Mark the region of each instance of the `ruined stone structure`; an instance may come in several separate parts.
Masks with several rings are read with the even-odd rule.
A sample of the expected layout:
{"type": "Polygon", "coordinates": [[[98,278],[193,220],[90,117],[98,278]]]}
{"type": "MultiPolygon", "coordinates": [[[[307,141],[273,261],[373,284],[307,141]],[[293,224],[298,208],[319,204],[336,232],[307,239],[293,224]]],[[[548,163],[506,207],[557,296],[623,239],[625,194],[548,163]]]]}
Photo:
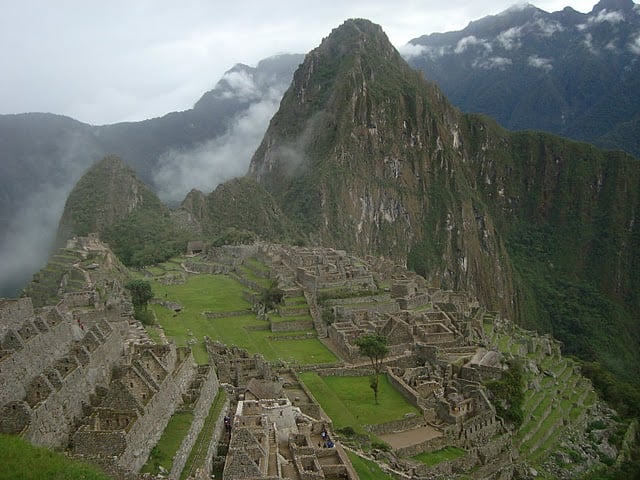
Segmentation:
{"type": "Polygon", "coordinates": [[[246,400],[238,402],[233,424],[230,443],[223,474],[223,480],[266,479],[287,478],[291,480],[340,479],[358,479],[342,447],[334,441],[324,422],[305,415],[286,398],[264,400],[246,400]]]}
{"type": "Polygon", "coordinates": [[[0,311],[3,318],[4,335],[1,340],[2,349],[0,355],[0,431],[10,433],[20,433],[34,444],[52,447],[65,446],[76,423],[82,418],[96,388],[109,382],[112,368],[120,359],[129,324],[118,310],[108,310],[94,314],[69,311],[65,301],[54,307],[44,308],[36,313],[29,298],[0,301],[0,311]]]}
{"type": "MultiPolygon", "coordinates": [[[[18,434],[35,444],[52,448],[65,448],[71,445],[74,453],[93,460],[114,472],[135,472],[141,468],[174,411],[185,400],[198,402],[201,390],[209,403],[220,386],[214,369],[198,370],[189,349],[152,344],[134,317],[120,278],[121,268],[107,247],[95,236],[71,239],[66,255],[76,254],[79,259],[73,268],[82,272],[83,282],[74,292],[62,287],[65,277],[61,281],[62,299],[56,304],[35,309],[30,298],[0,299],[0,432],[18,434]]],[[[202,404],[198,409],[208,413],[208,405],[202,404]]]]}
{"type": "Polygon", "coordinates": [[[124,358],[124,362],[115,372],[107,390],[84,424],[73,435],[72,442],[74,454],[86,457],[117,458],[117,462],[121,467],[137,472],[146,461],[151,450],[160,437],[171,416],[182,400],[197,372],[190,349],[169,345],[138,345],[124,358]]]}

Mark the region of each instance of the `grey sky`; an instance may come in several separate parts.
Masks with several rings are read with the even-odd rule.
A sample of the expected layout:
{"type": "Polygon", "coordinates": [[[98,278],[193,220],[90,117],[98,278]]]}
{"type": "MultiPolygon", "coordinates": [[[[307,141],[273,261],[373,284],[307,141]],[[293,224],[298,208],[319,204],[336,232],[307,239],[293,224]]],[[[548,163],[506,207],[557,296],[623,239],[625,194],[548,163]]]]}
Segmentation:
{"type": "MultiPolygon", "coordinates": [[[[128,120],[140,120],[191,107],[204,92],[212,88],[224,72],[237,63],[256,64],[259,59],[281,52],[305,53],[319,44],[323,37],[347,18],[362,17],[380,24],[396,48],[423,34],[463,29],[470,21],[501,12],[519,2],[512,0],[487,0],[480,2],[465,0],[325,0],[321,2],[239,0],[235,1],[191,0],[180,2],[173,0],[0,0],[0,113],[43,111],[67,115],[87,123],[102,124],[128,120]]],[[[598,0],[539,0],[530,2],[544,10],[551,12],[570,6],[581,12],[589,12],[598,0]]]]}

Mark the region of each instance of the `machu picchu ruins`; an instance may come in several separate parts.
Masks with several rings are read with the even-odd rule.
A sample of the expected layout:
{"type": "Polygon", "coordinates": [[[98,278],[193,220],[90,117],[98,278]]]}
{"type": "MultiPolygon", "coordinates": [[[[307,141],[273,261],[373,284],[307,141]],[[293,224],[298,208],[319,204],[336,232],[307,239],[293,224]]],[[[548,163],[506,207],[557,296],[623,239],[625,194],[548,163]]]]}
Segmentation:
{"type": "MultiPolygon", "coordinates": [[[[480,478],[510,478],[530,472],[517,449],[524,444],[539,450],[547,439],[539,439],[532,423],[549,417],[553,403],[545,397],[528,396],[531,405],[520,431],[500,416],[488,383],[501,380],[512,358],[523,360],[528,390],[543,392],[542,383],[559,378],[571,382],[573,393],[556,388],[562,398],[571,398],[566,423],[556,424],[557,436],[585,428],[589,412],[604,412],[587,380],[561,356],[561,345],[549,337],[519,330],[497,314],[486,311],[472,295],[433,288],[422,277],[388,261],[375,258],[358,259],[341,250],[258,243],[244,246],[207,247],[201,252],[192,251],[172,270],[153,274],[161,286],[183,285],[192,277],[221,274],[239,283],[249,308],[233,312],[198,312],[205,322],[250,315],[259,323],[249,329],[275,340],[316,340],[333,354],[335,361],[312,363],[272,359],[210,336],[194,338],[180,347],[163,332],[155,342],[136,318],[124,284],[123,269],[105,244],[92,236],[73,239],[59,255],[67,257],[54,287],[37,282],[26,290],[38,296],[38,307],[29,296],[0,300],[0,430],[95,463],[115,478],[216,478],[244,480],[287,478],[291,480],[358,479],[349,455],[360,455],[397,479],[458,478],[471,471],[480,478]],[[320,378],[372,376],[370,361],[360,353],[355,340],[372,332],[385,337],[388,348],[383,373],[389,384],[414,411],[394,420],[363,425],[364,438],[337,427],[300,375],[311,371],[320,378]],[[140,473],[175,412],[187,412],[194,417],[169,470],[154,474],[140,473]],[[415,460],[416,455],[456,448],[456,458],[430,466],[415,460]],[[279,301],[267,308],[264,293],[277,287],[279,301]],[[197,362],[192,349],[201,343],[208,361],[197,362]],[[555,365],[566,365],[556,378],[555,365]],[[47,297],[55,300],[54,304],[42,304],[47,297]],[[549,405],[541,413],[534,407],[549,405]]],[[[165,295],[152,301],[178,319],[189,307],[165,295]]]]}

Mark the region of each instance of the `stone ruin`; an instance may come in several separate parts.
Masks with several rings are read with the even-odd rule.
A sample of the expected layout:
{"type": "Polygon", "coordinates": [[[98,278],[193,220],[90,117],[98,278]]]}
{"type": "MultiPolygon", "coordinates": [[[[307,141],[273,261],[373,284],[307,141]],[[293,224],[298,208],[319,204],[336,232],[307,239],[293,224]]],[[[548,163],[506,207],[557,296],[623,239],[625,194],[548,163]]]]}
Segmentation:
{"type": "Polygon", "coordinates": [[[221,382],[230,394],[232,401],[225,419],[228,434],[220,441],[220,446],[227,454],[217,457],[224,480],[274,479],[287,478],[291,480],[334,479],[349,479],[354,480],[358,478],[344,450],[331,431],[331,420],[326,417],[312,395],[299,381],[295,373],[287,369],[275,372],[261,355],[250,355],[243,349],[207,340],[207,349],[218,370],[221,382]]]}

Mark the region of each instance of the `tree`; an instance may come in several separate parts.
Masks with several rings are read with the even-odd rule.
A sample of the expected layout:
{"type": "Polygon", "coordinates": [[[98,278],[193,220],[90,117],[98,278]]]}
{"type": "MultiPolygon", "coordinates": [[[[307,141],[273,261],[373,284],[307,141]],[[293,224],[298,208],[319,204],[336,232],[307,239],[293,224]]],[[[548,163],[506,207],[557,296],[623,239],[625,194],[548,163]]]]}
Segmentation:
{"type": "Polygon", "coordinates": [[[360,354],[369,358],[375,373],[371,378],[370,386],[374,392],[375,403],[378,404],[378,389],[379,385],[378,380],[379,375],[382,369],[382,364],[384,359],[388,353],[388,348],[386,344],[386,338],[380,335],[374,334],[360,336],[355,342],[359,349],[360,354]]]}
{"type": "Polygon", "coordinates": [[[125,288],[130,291],[135,314],[135,317],[144,323],[147,323],[147,309],[148,303],[153,297],[153,292],[150,283],[144,280],[132,280],[125,285],[125,288]]]}

